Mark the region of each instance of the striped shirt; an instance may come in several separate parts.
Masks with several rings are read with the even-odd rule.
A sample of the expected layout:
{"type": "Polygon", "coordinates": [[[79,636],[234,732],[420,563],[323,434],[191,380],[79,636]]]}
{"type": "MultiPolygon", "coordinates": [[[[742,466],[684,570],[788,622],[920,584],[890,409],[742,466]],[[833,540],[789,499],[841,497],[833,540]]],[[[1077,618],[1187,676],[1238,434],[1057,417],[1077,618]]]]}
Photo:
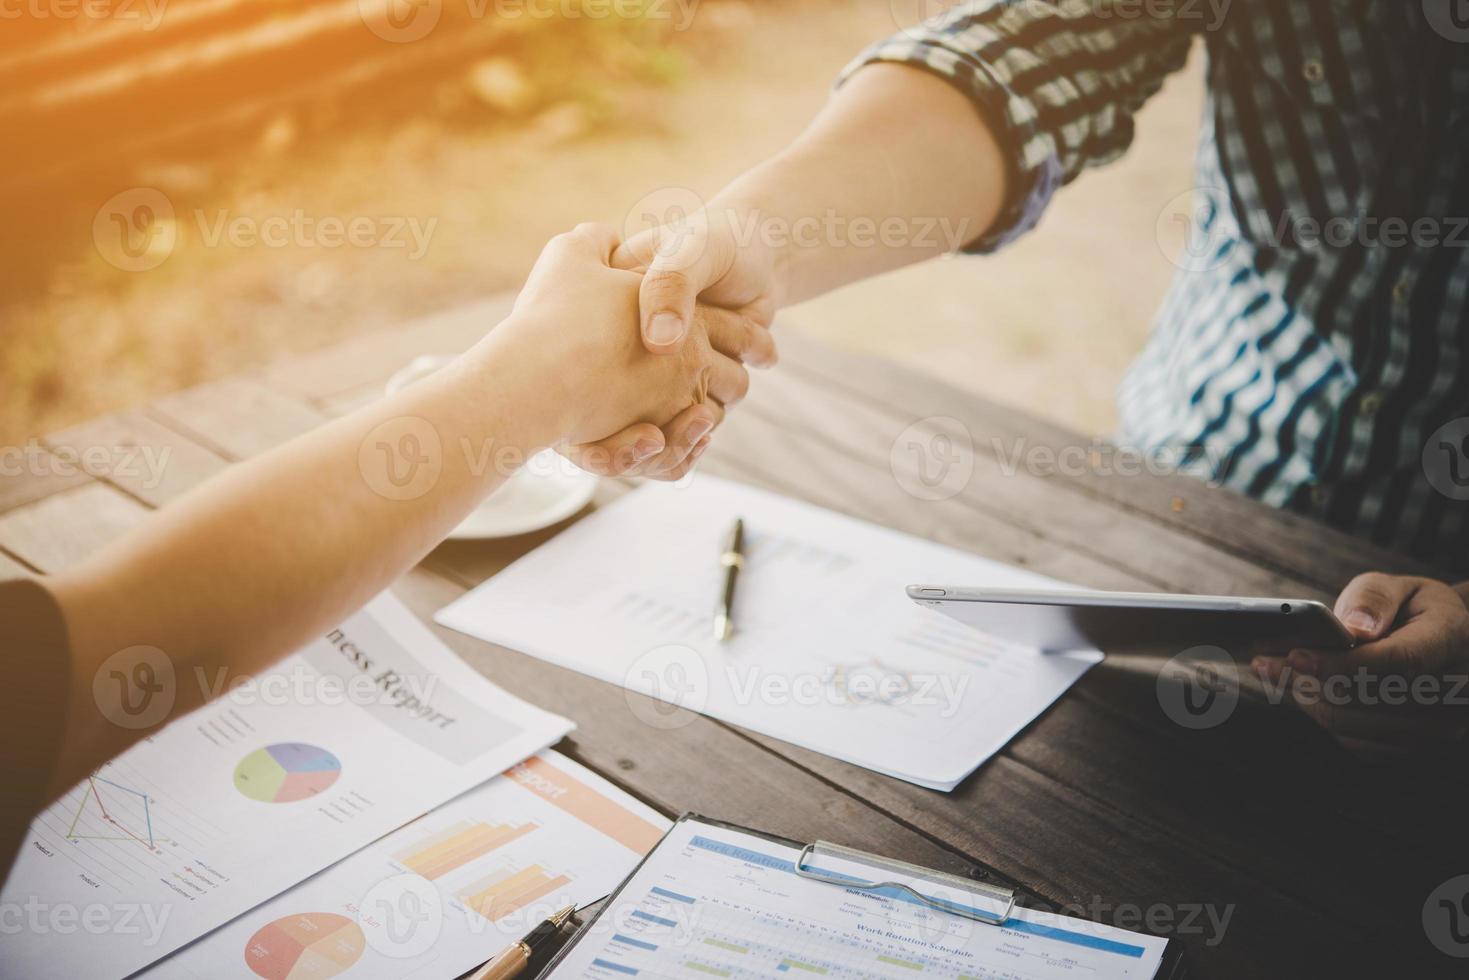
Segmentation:
{"type": "Polygon", "coordinates": [[[1011,152],[1011,192],[1001,221],[965,251],[991,252],[1033,228],[1053,194],[1087,168],[1117,159],[1132,141],[1135,113],[1187,59],[1195,38],[1202,35],[1208,58],[1208,103],[1188,205],[1189,239],[1148,343],[1120,387],[1121,444],[1151,453],[1170,452],[1188,471],[1451,569],[1469,568],[1469,271],[1469,21],[1451,0],[974,0],[873,46],[846,71],[880,60],[926,67],[965,91],[1011,152]]]}

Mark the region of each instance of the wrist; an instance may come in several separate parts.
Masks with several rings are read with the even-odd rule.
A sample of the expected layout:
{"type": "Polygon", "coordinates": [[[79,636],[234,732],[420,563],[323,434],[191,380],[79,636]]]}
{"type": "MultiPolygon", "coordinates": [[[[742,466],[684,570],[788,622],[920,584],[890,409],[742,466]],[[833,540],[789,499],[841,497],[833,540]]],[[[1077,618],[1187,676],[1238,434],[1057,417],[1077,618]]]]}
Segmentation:
{"type": "Polygon", "coordinates": [[[792,302],[792,274],[797,265],[798,249],[792,229],[800,217],[787,210],[785,204],[762,187],[759,181],[742,179],[718,194],[705,208],[711,223],[722,223],[727,229],[732,249],[748,252],[758,251],[758,267],[762,272],[767,291],[777,309],[792,302]]]}
{"type": "Polygon", "coordinates": [[[501,430],[487,435],[501,444],[516,447],[528,456],[563,442],[576,427],[574,388],[561,361],[543,340],[551,334],[532,323],[529,314],[513,312],[470,349],[461,360],[470,377],[466,378],[468,394],[480,404],[476,413],[480,419],[493,420],[501,430]]]}

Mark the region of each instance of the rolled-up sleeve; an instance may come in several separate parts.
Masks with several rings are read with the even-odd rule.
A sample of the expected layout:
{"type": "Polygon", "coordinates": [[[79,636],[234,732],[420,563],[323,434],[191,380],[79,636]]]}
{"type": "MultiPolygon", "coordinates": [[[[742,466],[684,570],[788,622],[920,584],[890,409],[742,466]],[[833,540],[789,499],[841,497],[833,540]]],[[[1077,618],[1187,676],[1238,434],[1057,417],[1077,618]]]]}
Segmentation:
{"type": "Polygon", "coordinates": [[[965,252],[986,253],[1002,247],[1033,228],[1056,191],[1086,169],[1121,157],[1133,140],[1135,112],[1161,87],[1167,75],[1185,66],[1194,31],[1204,27],[1190,0],[1158,0],[1142,5],[1133,0],[972,0],[939,17],[890,37],[863,52],[842,72],[841,81],[862,67],[877,62],[903,63],[931,71],[960,88],[974,103],[1008,154],[1009,169],[1006,205],[999,220],[985,234],[965,247],[965,252]]]}

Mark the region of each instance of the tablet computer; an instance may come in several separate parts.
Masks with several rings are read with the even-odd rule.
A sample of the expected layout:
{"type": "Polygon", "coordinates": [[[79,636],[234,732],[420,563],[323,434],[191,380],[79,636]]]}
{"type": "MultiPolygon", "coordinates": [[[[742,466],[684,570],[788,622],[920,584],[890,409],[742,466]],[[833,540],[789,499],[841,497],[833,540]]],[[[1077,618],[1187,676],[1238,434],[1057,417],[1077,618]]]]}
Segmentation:
{"type": "Polygon", "coordinates": [[[906,592],[914,602],[937,610],[965,624],[1002,639],[1048,651],[1166,644],[1180,648],[1210,644],[1243,654],[1246,647],[1344,649],[1354,645],[1354,637],[1321,602],[1291,598],[1257,598],[1063,590],[1024,590],[911,584],[906,592]]]}

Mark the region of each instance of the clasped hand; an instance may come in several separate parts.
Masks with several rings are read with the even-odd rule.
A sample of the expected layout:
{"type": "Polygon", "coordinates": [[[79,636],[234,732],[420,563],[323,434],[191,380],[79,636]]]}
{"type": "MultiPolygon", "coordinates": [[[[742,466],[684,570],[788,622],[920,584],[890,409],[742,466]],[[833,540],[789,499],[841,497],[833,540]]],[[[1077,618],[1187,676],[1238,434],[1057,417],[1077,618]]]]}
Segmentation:
{"type": "Polygon", "coordinates": [[[542,253],[504,326],[494,332],[516,347],[516,358],[539,377],[556,379],[546,401],[555,405],[562,421],[556,439],[562,452],[585,468],[604,475],[643,475],[678,480],[698,461],[727,408],[747,394],[749,380],[744,361],[774,362],[774,346],[765,330],[740,313],[693,303],[679,344],[654,354],[646,347],[639,326],[639,292],[644,282],[643,273],[612,267],[619,237],[608,227],[587,224],[553,239],[542,253]],[[763,335],[751,343],[754,329],[763,335]]]}

